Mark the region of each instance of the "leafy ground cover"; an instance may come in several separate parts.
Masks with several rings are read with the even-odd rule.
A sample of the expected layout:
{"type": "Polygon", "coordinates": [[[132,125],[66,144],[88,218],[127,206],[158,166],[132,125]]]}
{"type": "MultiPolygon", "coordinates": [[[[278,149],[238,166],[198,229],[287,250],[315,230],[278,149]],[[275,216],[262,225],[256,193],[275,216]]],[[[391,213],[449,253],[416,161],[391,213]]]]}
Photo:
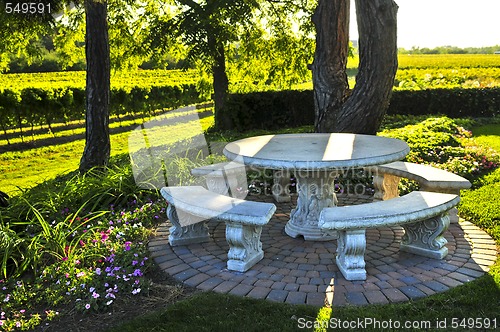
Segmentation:
{"type": "MultiPolygon", "coordinates": [[[[82,331],[97,330],[143,331],[212,330],[279,331],[297,330],[303,320],[322,322],[371,318],[386,320],[402,317],[412,321],[476,317],[496,318],[499,325],[500,285],[500,262],[484,277],[441,294],[417,301],[396,305],[336,308],[321,308],[273,303],[212,293],[204,293],[180,287],[157,270],[148,255],[147,242],[157,224],[165,219],[164,202],[155,192],[142,188],[135,182],[127,152],[114,155],[108,173],[84,177],[71,172],[25,189],[13,198],[9,207],[0,211],[0,250],[3,257],[0,286],[0,322],[5,331],[34,329],[54,331],[82,331]],[[121,324],[137,316],[136,320],[121,324]]],[[[475,146],[474,139],[467,129],[475,123],[444,118],[394,118],[387,120],[382,135],[404,138],[417,153],[410,155],[409,160],[429,163],[448,169],[462,159],[467,165],[462,174],[474,181],[475,189],[463,192],[463,201],[459,208],[460,215],[482,227],[499,242],[498,232],[500,204],[498,197],[498,151],[475,146]],[[481,202],[481,209],[475,208],[481,202]]],[[[265,132],[245,133],[211,133],[211,139],[230,140],[265,132]]],[[[18,158],[22,173],[31,157],[18,158]]],[[[307,131],[311,128],[290,128],[285,131],[307,131]]],[[[55,154],[67,153],[53,146],[55,154]]],[[[179,167],[192,167],[178,162],[179,167]]],[[[31,164],[33,171],[39,166],[31,164]]],[[[497,143],[500,138],[492,136],[497,143]]]]}

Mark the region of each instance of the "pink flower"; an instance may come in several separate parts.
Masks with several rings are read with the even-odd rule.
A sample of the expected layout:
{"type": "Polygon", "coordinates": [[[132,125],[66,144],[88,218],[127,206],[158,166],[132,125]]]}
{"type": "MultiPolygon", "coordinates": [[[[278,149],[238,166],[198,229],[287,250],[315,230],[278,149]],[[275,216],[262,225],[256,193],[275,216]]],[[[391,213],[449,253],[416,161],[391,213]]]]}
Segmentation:
{"type": "Polygon", "coordinates": [[[90,304],[86,304],[85,307],[85,309],[88,309],[86,310],[90,309],[91,305],[90,307],[90,304]]]}
{"type": "Polygon", "coordinates": [[[109,238],[108,234],[107,234],[103,232],[101,232],[101,240],[103,243],[107,241],[106,240],[109,238]]]}

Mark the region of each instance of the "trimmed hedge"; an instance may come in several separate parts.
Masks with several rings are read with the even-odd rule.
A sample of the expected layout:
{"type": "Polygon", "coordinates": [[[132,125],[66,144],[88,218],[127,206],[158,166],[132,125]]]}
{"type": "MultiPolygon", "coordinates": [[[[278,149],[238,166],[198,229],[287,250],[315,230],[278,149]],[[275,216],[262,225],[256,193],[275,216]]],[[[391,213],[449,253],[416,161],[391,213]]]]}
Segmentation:
{"type": "MultiPolygon", "coordinates": [[[[220,112],[221,116],[228,116],[231,120],[233,128],[216,128],[221,130],[232,129],[243,131],[254,129],[275,129],[285,126],[293,126],[312,125],[314,121],[314,103],[312,89],[303,91],[294,91],[264,92],[244,94],[234,94],[230,95],[224,110],[220,112]]],[[[476,117],[492,117],[500,115],[500,88],[489,88],[487,89],[438,89],[416,90],[397,90],[393,91],[387,114],[415,115],[440,114],[453,118],[476,117]]]]}
{"type": "Polygon", "coordinates": [[[492,117],[500,115],[500,88],[491,88],[477,89],[437,89],[415,90],[397,90],[393,92],[387,114],[417,115],[438,114],[442,114],[452,118],[481,117],[492,117]]]}
{"type": "Polygon", "coordinates": [[[259,92],[243,94],[231,94],[226,102],[225,107],[217,114],[219,116],[231,118],[232,128],[216,128],[222,130],[231,129],[235,129],[239,131],[245,131],[255,129],[264,129],[269,130],[287,127],[297,127],[314,123],[314,106],[311,90],[300,91],[294,90],[286,91],[259,92]]]}

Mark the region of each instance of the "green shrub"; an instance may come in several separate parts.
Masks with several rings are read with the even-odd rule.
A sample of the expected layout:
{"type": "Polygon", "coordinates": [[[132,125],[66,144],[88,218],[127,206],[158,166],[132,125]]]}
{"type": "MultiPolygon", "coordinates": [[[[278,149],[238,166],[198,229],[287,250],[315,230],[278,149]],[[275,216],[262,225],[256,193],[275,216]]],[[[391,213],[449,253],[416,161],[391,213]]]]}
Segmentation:
{"type": "Polygon", "coordinates": [[[458,121],[445,117],[429,118],[417,124],[408,125],[402,128],[392,129],[382,131],[380,135],[405,140],[410,147],[410,151],[405,160],[410,162],[428,164],[451,172],[467,178],[472,181],[498,167],[500,160],[500,156],[494,151],[476,144],[469,131],[458,125],[458,121]]]}

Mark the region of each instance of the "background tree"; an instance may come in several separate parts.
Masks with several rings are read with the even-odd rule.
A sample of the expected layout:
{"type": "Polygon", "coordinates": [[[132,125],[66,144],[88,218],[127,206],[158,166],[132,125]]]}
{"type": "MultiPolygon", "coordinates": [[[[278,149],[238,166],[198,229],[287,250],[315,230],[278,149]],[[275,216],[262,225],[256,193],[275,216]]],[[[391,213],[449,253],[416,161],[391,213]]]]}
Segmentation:
{"type": "Polygon", "coordinates": [[[110,87],[110,58],[108,32],[107,17],[107,0],[85,0],[86,26],[86,44],[85,42],[86,54],[87,71],[86,80],[86,141],[84,151],[80,163],[80,172],[84,173],[95,167],[106,167],[109,160],[110,154],[109,119],[110,87]]]}
{"type": "Polygon", "coordinates": [[[346,70],[349,42],[349,0],[319,0],[318,6],[314,14],[313,19],[317,32],[315,57],[312,65],[315,107],[315,131],[320,132],[346,132],[370,134],[375,134],[379,127],[388,105],[397,68],[397,4],[392,0],[356,0],[356,13],[359,35],[359,54],[360,62],[356,79],[356,84],[352,92],[348,87],[346,70]]]}
{"type": "Polygon", "coordinates": [[[253,89],[290,88],[293,83],[306,80],[310,75],[306,66],[312,59],[312,47],[314,40],[310,38],[311,27],[309,17],[315,2],[311,0],[287,0],[279,1],[257,0],[176,0],[169,3],[176,5],[171,18],[159,17],[151,31],[151,52],[162,52],[162,46],[170,47],[172,42],[179,41],[185,45],[187,64],[201,68],[212,77],[213,98],[215,105],[215,128],[223,130],[233,128],[231,117],[221,115],[231,83],[234,91],[244,92],[253,89]]]}
{"type": "Polygon", "coordinates": [[[176,0],[171,3],[177,5],[177,14],[171,19],[156,20],[159,25],[151,30],[155,32],[152,36],[153,45],[159,46],[153,40],[163,40],[165,35],[180,40],[187,48],[186,58],[192,64],[200,64],[213,76],[213,84],[216,126],[218,121],[224,121],[228,118],[218,117],[219,111],[223,108],[229,88],[229,81],[226,70],[226,51],[229,44],[238,40],[238,36],[241,28],[250,26],[253,10],[259,7],[256,0],[205,0],[201,1],[187,0],[176,0]]]}
{"type": "Polygon", "coordinates": [[[36,4],[40,3],[44,5],[43,12],[37,12],[33,14],[23,13],[21,5],[27,1],[14,0],[10,1],[0,0],[0,72],[7,71],[12,55],[19,57],[26,57],[28,63],[32,63],[33,61],[41,56],[40,45],[42,37],[52,33],[56,22],[53,14],[62,11],[66,5],[67,1],[54,0],[40,1],[32,1],[36,4]],[[50,13],[47,9],[50,8],[50,13]]]}

